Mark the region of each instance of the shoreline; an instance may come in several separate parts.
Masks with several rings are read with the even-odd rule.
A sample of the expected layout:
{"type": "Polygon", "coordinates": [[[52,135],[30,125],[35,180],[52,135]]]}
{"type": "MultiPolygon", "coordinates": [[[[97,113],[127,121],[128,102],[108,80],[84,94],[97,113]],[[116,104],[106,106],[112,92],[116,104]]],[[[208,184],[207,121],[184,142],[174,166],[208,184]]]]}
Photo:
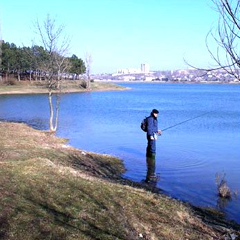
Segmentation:
{"type": "Polygon", "coordinates": [[[182,85],[187,84],[206,85],[240,85],[240,81],[238,82],[226,82],[208,81],[202,82],[184,81],[148,81],[134,80],[130,81],[112,80],[100,80],[103,82],[124,83],[134,83],[153,84],[184,84],[182,85]]]}
{"type": "MultiPolygon", "coordinates": [[[[223,82],[179,82],[171,81],[167,82],[155,81],[130,81],[110,80],[106,80],[96,81],[90,84],[93,86],[89,89],[85,89],[78,86],[79,80],[71,83],[68,87],[69,81],[67,83],[60,94],[81,93],[85,93],[111,91],[121,91],[130,90],[130,88],[122,87],[117,84],[136,84],[134,83],[142,84],[158,84],[167,85],[171,84],[190,85],[225,85],[236,86],[240,85],[240,83],[236,82],[231,82],[227,83],[223,82]]],[[[40,83],[38,82],[21,82],[17,82],[16,85],[5,85],[2,83],[0,83],[0,95],[21,95],[48,94],[48,90],[42,81],[39,86],[35,85],[40,83]]],[[[57,91],[53,91],[53,93],[60,93],[57,91]]]]}
{"type": "MultiPolygon", "coordinates": [[[[95,82],[91,83],[91,88],[89,89],[82,88],[79,81],[66,81],[68,82],[64,82],[62,91],[53,91],[53,94],[60,93],[60,94],[79,93],[104,92],[102,91],[123,91],[128,89],[117,85],[116,83],[102,82],[103,83],[95,82]]],[[[18,82],[14,85],[7,85],[1,84],[0,87],[0,95],[22,95],[27,94],[25,95],[32,94],[48,94],[48,90],[45,83],[41,82],[18,82]]]]}

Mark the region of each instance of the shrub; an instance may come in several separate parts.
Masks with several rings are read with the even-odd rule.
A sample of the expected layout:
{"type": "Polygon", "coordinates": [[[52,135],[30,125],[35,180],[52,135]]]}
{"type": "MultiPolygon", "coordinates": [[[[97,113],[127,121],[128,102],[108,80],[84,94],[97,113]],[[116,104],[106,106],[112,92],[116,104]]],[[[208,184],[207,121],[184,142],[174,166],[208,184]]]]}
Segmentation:
{"type": "Polygon", "coordinates": [[[80,87],[86,89],[87,87],[87,82],[84,80],[82,80],[80,84],[80,87]]]}
{"type": "Polygon", "coordinates": [[[232,192],[228,185],[226,180],[225,179],[226,174],[225,173],[223,174],[218,174],[217,172],[216,176],[216,180],[218,191],[219,196],[223,198],[228,198],[229,200],[232,196],[232,192]]]}
{"type": "Polygon", "coordinates": [[[5,79],[4,82],[5,85],[16,85],[17,84],[15,79],[5,79]]]}

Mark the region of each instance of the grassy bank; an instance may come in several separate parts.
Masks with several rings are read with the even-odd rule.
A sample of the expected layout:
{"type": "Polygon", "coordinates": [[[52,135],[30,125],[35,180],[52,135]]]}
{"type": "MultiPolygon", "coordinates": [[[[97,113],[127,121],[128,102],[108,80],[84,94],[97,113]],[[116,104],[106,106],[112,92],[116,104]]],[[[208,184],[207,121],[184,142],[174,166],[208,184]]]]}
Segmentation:
{"type": "Polygon", "coordinates": [[[129,182],[121,178],[121,174],[125,171],[122,161],[110,156],[84,152],[68,146],[66,140],[57,138],[49,133],[35,130],[23,124],[7,123],[0,122],[0,194],[1,198],[0,209],[0,239],[12,240],[21,239],[27,240],[34,239],[77,239],[81,240],[88,239],[121,239],[125,240],[150,239],[233,239],[229,236],[238,236],[237,225],[226,222],[218,216],[207,211],[193,208],[161,194],[153,193],[150,188],[129,182]]]}
{"type": "MultiPolygon", "coordinates": [[[[4,81],[0,82],[0,94],[41,94],[48,93],[47,84],[45,81],[24,81],[10,80],[8,81],[4,81]]],[[[78,80],[74,81],[64,81],[66,80],[62,81],[62,93],[86,92],[93,91],[114,91],[125,90],[125,88],[119,86],[113,83],[103,82],[91,82],[90,87],[90,89],[88,89],[84,88],[82,81],[78,80]]]]}

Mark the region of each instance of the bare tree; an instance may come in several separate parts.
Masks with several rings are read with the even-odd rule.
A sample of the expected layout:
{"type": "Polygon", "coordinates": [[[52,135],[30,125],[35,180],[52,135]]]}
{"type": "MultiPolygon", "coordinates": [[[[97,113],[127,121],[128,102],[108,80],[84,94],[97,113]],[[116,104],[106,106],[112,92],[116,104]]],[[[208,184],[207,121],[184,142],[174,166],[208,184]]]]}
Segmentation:
{"type": "Polygon", "coordinates": [[[240,82],[240,44],[239,46],[240,40],[240,0],[212,0],[216,10],[219,14],[219,18],[217,28],[215,32],[213,28],[207,36],[206,41],[206,45],[211,56],[217,65],[217,67],[210,70],[223,69],[240,82]],[[209,43],[210,37],[217,43],[217,47],[214,52],[209,43]]]}
{"type": "Polygon", "coordinates": [[[54,19],[51,19],[49,15],[47,15],[46,19],[41,25],[37,19],[36,24],[36,28],[37,32],[40,37],[41,42],[47,54],[39,64],[41,71],[45,73],[45,76],[48,82],[48,93],[50,113],[50,132],[56,132],[58,126],[58,122],[60,102],[61,93],[62,75],[69,66],[67,55],[69,47],[69,39],[63,36],[63,32],[64,28],[62,25],[56,27],[56,23],[54,19]],[[53,100],[53,96],[57,99],[53,100]]]}
{"type": "Polygon", "coordinates": [[[87,79],[87,89],[91,88],[90,87],[90,79],[91,81],[90,77],[91,71],[92,61],[92,57],[90,53],[86,53],[85,56],[86,69],[87,79]]]}

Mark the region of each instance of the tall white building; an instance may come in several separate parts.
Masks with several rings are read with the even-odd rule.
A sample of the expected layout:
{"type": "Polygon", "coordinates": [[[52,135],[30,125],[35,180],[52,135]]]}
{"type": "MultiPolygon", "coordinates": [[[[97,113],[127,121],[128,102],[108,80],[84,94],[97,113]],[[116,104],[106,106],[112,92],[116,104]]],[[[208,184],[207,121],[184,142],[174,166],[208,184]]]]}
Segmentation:
{"type": "Polygon", "coordinates": [[[149,64],[145,63],[143,64],[141,64],[141,72],[145,73],[149,73],[150,72],[150,68],[149,64]]]}

